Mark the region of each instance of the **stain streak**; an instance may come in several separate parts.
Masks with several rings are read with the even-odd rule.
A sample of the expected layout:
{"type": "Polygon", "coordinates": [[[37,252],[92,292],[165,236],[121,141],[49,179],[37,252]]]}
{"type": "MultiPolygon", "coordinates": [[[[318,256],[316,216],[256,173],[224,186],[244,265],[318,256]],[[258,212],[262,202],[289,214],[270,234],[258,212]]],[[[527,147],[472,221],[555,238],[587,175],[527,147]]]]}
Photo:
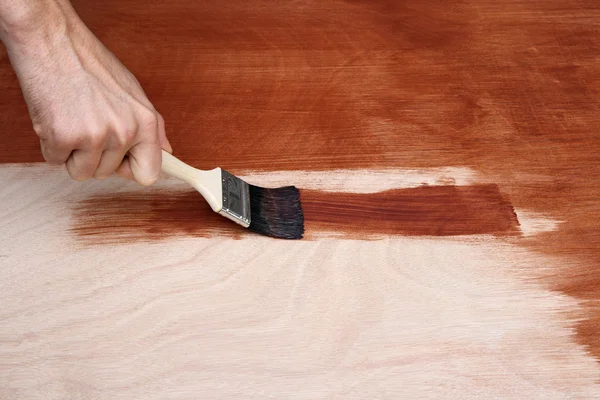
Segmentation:
{"type": "MultiPolygon", "coordinates": [[[[318,232],[331,232],[361,239],[384,235],[431,236],[448,236],[481,234],[518,235],[518,220],[510,202],[501,194],[496,184],[466,186],[427,186],[365,194],[342,193],[302,190],[301,199],[305,215],[307,237],[318,232]]],[[[228,221],[213,212],[196,191],[174,192],[155,190],[150,193],[125,193],[96,197],[82,201],[75,206],[73,232],[86,244],[100,244],[163,239],[167,237],[182,236],[208,237],[217,235],[239,238],[243,235],[252,233],[228,221]]]]}

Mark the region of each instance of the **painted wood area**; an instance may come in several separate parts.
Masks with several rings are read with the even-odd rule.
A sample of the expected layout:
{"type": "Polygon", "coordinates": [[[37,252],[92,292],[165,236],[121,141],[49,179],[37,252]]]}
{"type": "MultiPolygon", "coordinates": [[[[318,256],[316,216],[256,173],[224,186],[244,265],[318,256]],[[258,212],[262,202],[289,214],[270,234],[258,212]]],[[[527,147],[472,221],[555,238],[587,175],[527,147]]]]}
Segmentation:
{"type": "Polygon", "coordinates": [[[64,170],[44,164],[16,81],[3,50],[0,54],[0,399],[388,399],[411,398],[600,399],[600,184],[600,2],[588,0],[540,0],[400,1],[396,0],[196,1],[159,2],[78,0],[73,3],[85,22],[136,76],[166,121],[168,135],[177,157],[199,168],[223,167],[257,185],[296,184],[302,191],[308,233],[303,241],[279,241],[254,235],[211,213],[201,198],[180,182],[165,177],[150,189],[114,177],[104,181],[72,182],[64,170]]]}

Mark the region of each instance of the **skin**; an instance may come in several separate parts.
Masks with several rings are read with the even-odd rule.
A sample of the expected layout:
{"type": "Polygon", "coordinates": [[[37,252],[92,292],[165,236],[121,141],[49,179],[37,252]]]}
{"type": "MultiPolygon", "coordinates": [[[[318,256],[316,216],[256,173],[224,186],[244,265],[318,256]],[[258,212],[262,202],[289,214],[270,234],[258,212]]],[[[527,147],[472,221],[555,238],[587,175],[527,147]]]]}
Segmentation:
{"type": "Polygon", "coordinates": [[[0,39],[6,47],[10,61],[16,73],[36,132],[40,139],[42,153],[46,161],[53,164],[66,164],[66,169],[72,178],[79,181],[91,178],[104,179],[115,173],[144,185],[152,185],[160,175],[161,149],[172,152],[165,131],[164,121],[147,97],[136,78],[96,37],[80,19],[68,0],[0,0],[0,39]]]}

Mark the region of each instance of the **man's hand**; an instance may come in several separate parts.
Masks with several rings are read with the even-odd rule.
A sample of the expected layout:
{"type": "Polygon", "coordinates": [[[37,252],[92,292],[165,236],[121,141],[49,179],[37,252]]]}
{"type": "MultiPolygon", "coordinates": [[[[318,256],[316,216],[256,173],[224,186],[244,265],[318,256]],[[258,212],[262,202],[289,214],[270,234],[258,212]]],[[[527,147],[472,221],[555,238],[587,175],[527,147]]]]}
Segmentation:
{"type": "Polygon", "coordinates": [[[6,45],[11,62],[17,74],[32,120],[34,129],[40,139],[42,152],[46,161],[55,164],[65,163],[70,176],[78,181],[90,178],[103,179],[115,173],[144,185],[153,184],[159,176],[161,164],[161,148],[171,152],[171,147],[166,137],[163,117],[154,109],[136,79],[81,21],[67,0],[0,0],[0,38],[6,45]]]}

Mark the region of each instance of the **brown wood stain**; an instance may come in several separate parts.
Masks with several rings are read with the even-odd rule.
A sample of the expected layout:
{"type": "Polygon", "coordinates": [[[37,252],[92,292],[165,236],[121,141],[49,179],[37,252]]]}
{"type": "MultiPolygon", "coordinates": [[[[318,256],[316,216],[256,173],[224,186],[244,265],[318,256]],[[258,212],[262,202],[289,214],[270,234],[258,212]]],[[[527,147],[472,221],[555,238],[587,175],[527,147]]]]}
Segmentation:
{"type": "Polygon", "coordinates": [[[154,191],[150,193],[142,192],[118,193],[113,195],[99,196],[78,203],[74,208],[74,225],[72,230],[82,242],[90,245],[159,240],[168,237],[183,236],[209,237],[216,234],[229,236],[237,238],[248,231],[234,223],[229,223],[221,216],[213,212],[197,191],[176,192],[170,191],[154,191]]]}
{"type": "MultiPolygon", "coordinates": [[[[415,188],[391,190],[372,194],[338,193],[302,190],[301,198],[304,212],[307,239],[319,232],[335,232],[336,236],[354,237],[363,239],[383,235],[416,235],[447,236],[480,234],[511,235],[518,234],[518,221],[511,204],[501,194],[497,186],[488,184],[468,186],[427,186],[415,188]]],[[[150,193],[125,193],[91,198],[78,204],[74,209],[75,224],[72,231],[86,244],[105,244],[144,240],[155,240],[181,235],[204,237],[215,235],[224,235],[238,238],[243,234],[251,233],[215,214],[196,191],[176,192],[154,191],[150,193]]]]}
{"type": "MultiPolygon", "coordinates": [[[[341,168],[470,166],[490,177],[511,200],[515,207],[537,211],[563,221],[559,230],[521,242],[537,251],[566,258],[563,269],[547,279],[554,288],[588,302],[588,318],[579,324],[579,339],[596,356],[600,356],[599,324],[600,278],[600,187],[596,182],[600,172],[600,80],[600,27],[600,2],[589,0],[478,0],[450,4],[441,0],[414,2],[387,0],[256,2],[183,1],[148,5],[134,0],[93,2],[82,0],[74,1],[84,20],[136,75],[167,122],[169,138],[180,158],[200,168],[226,167],[230,170],[301,170],[341,168]]],[[[39,147],[5,54],[0,54],[0,162],[41,161],[39,147]]]]}
{"type": "Polygon", "coordinates": [[[311,231],[326,230],[345,233],[347,236],[363,238],[372,235],[409,235],[449,236],[460,235],[489,234],[501,235],[518,233],[518,223],[516,215],[509,201],[504,198],[496,185],[474,185],[472,186],[426,186],[415,188],[391,190],[372,194],[334,193],[311,191],[303,191],[302,201],[307,227],[311,231]]]}

